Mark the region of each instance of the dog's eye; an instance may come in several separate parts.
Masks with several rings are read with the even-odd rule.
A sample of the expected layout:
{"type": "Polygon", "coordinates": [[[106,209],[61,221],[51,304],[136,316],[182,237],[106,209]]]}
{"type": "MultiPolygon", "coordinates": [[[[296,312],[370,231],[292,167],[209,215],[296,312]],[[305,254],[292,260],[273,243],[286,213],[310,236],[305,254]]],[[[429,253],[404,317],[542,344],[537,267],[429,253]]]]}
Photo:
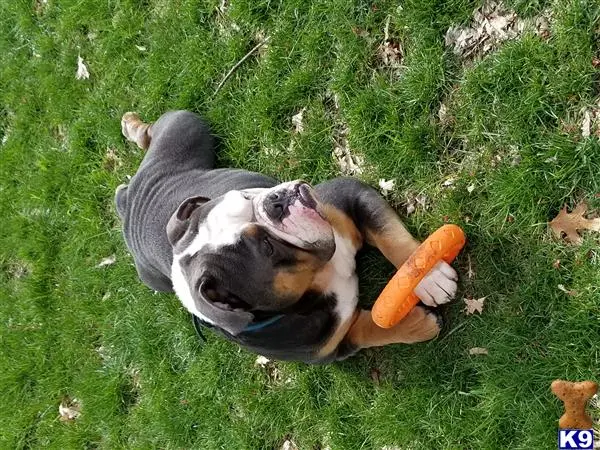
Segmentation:
{"type": "Polygon", "coordinates": [[[272,256],[274,251],[274,249],[272,245],[269,241],[268,238],[264,238],[263,241],[263,247],[264,251],[267,256],[272,256]]]}

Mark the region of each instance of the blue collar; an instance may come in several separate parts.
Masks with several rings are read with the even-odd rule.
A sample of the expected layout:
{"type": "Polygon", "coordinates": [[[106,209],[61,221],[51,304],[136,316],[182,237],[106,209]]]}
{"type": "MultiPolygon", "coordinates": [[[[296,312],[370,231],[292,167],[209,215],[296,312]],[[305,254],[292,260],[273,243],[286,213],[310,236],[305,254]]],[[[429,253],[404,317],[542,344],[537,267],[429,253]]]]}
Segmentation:
{"type": "Polygon", "coordinates": [[[264,321],[251,324],[246,327],[242,332],[256,331],[260,330],[276,322],[285,316],[282,314],[273,317],[264,321]]]}

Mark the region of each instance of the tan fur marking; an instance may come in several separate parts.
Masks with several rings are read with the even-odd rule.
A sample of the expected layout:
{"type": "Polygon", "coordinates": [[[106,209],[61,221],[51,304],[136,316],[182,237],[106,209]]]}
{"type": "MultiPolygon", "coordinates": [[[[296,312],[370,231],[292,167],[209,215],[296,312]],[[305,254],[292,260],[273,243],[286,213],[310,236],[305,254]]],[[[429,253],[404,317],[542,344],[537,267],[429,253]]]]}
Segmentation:
{"type": "Polygon", "coordinates": [[[302,264],[302,263],[290,270],[281,270],[277,272],[274,278],[273,285],[274,292],[285,297],[293,297],[297,298],[306,292],[310,286],[315,276],[316,269],[308,264],[302,264]]]}
{"type": "Polygon", "coordinates": [[[346,335],[351,326],[352,326],[358,317],[359,313],[359,310],[355,310],[357,311],[351,316],[349,320],[339,325],[332,337],[323,345],[323,347],[319,350],[318,355],[320,358],[325,357],[331,354],[339,345],[346,335]]]}
{"type": "Polygon", "coordinates": [[[246,226],[242,232],[245,236],[250,237],[256,237],[259,233],[260,229],[258,225],[253,224],[249,224],[251,225],[246,226]]]}
{"type": "Polygon", "coordinates": [[[425,309],[421,307],[415,307],[406,317],[393,327],[388,329],[384,329],[379,327],[373,322],[370,311],[365,310],[361,310],[358,317],[347,334],[346,337],[351,343],[359,348],[365,348],[377,346],[382,346],[395,343],[403,343],[408,344],[430,340],[437,336],[440,330],[435,315],[427,313],[425,309]]]}
{"type": "Polygon", "coordinates": [[[320,211],[336,231],[342,236],[350,240],[356,249],[362,247],[363,241],[362,235],[355,225],[353,220],[340,210],[331,205],[326,204],[322,204],[320,211]]]}
{"type": "Polygon", "coordinates": [[[398,269],[417,248],[419,244],[406,229],[395,213],[390,209],[387,213],[386,222],[382,230],[378,231],[372,230],[367,230],[366,233],[367,242],[372,245],[376,246],[387,259],[398,269]]]}

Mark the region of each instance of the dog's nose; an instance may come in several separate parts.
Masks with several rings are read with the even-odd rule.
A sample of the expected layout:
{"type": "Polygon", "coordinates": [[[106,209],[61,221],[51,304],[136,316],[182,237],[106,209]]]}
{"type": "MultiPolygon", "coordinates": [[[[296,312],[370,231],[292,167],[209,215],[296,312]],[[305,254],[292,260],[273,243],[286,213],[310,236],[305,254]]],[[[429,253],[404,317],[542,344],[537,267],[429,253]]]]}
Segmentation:
{"type": "Polygon", "coordinates": [[[265,211],[270,219],[274,221],[282,219],[289,205],[290,201],[290,196],[286,192],[279,191],[268,194],[264,203],[265,211]]]}

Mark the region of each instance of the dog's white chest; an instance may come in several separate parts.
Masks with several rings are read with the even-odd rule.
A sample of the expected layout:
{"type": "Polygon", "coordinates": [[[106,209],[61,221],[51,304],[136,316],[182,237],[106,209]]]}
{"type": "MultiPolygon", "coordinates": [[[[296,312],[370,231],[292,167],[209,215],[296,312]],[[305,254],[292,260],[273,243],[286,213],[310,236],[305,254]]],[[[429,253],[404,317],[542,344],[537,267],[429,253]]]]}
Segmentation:
{"type": "Polygon", "coordinates": [[[340,235],[334,231],[336,250],[325,271],[317,277],[317,282],[324,287],[324,293],[332,293],[336,295],[337,301],[335,311],[338,315],[341,323],[349,319],[355,311],[358,301],[358,278],[355,272],[356,266],[355,257],[357,249],[353,245],[351,240],[340,235]]]}

